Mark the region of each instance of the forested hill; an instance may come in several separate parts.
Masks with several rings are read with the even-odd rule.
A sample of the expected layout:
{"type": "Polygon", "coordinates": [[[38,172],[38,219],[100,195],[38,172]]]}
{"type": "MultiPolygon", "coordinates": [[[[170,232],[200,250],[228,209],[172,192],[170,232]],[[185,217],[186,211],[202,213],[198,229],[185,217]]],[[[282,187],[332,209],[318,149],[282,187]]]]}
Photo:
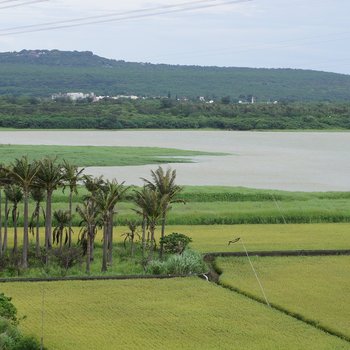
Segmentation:
{"type": "Polygon", "coordinates": [[[222,68],[216,67],[187,66],[141,63],[132,63],[102,58],[90,52],[69,52],[54,50],[25,50],[18,52],[0,53],[0,95],[17,95],[48,96],[53,93],[78,91],[85,92],[93,92],[99,95],[118,95],[167,96],[169,92],[173,96],[193,98],[203,96],[208,98],[230,96],[232,101],[254,96],[260,101],[276,100],[319,101],[344,101],[350,99],[350,76],[346,75],[307,70],[285,69],[222,68]]]}

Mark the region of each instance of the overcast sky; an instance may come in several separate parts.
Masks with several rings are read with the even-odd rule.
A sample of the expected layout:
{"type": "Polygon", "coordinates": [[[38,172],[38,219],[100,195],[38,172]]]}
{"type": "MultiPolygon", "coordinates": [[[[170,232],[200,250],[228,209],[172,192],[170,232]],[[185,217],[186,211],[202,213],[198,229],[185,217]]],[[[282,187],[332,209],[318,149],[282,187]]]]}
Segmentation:
{"type": "Polygon", "coordinates": [[[90,0],[0,0],[0,51],[16,51],[27,49],[89,50],[103,57],[140,62],[179,64],[251,67],[282,67],[312,69],[350,74],[350,31],[349,22],[350,0],[241,0],[220,6],[193,9],[197,7],[224,4],[225,0],[195,2],[187,0],[130,0],[126,1],[90,0]],[[21,26],[29,26],[57,22],[62,22],[52,25],[61,28],[49,30],[42,26],[12,29],[21,26]],[[101,16],[93,18],[75,21],[80,18],[86,18],[92,16],[101,16]],[[83,22],[106,22],[81,25],[83,22]],[[69,24],[80,24],[73,27],[64,27],[69,24]],[[17,31],[26,33],[10,34],[17,31]],[[179,7],[165,7],[175,5],[179,7]],[[132,19],[124,17],[138,17],[132,19]]]}

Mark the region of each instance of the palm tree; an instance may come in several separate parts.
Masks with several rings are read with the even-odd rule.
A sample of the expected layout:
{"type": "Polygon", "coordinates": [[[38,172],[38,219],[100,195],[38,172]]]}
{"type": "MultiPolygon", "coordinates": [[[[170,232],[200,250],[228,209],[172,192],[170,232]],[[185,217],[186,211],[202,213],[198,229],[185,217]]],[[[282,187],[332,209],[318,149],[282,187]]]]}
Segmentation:
{"type": "Polygon", "coordinates": [[[63,186],[68,186],[70,191],[69,196],[69,214],[70,216],[68,232],[68,247],[72,246],[71,245],[72,239],[72,208],[73,194],[77,194],[77,186],[79,181],[83,180],[83,178],[82,174],[84,170],[85,169],[78,170],[78,167],[74,165],[69,163],[69,162],[65,160],[63,161],[64,177],[65,185],[63,186]]]}
{"type": "Polygon", "coordinates": [[[135,210],[138,214],[146,218],[151,236],[150,249],[150,253],[148,258],[150,261],[153,257],[154,246],[155,240],[154,236],[157,223],[163,215],[163,211],[170,209],[165,204],[168,199],[166,195],[162,196],[157,190],[147,187],[145,187],[140,191],[136,191],[137,204],[139,208],[135,210]]]}
{"type": "Polygon", "coordinates": [[[65,211],[60,209],[61,210],[54,211],[53,215],[56,222],[56,226],[53,230],[53,243],[59,244],[59,248],[60,252],[62,252],[63,240],[63,236],[65,233],[65,240],[64,244],[66,245],[68,241],[69,229],[70,216],[69,211],[65,211]]]}
{"type": "Polygon", "coordinates": [[[144,198],[146,189],[144,186],[143,189],[139,191],[134,191],[134,203],[140,208],[138,209],[134,209],[138,214],[142,216],[142,236],[141,240],[142,248],[142,256],[144,259],[146,247],[146,229],[148,228],[147,217],[145,212],[143,208],[144,202],[144,198]]]}
{"type": "Polygon", "coordinates": [[[23,197],[22,189],[19,186],[15,185],[10,185],[5,188],[5,192],[7,197],[9,201],[13,203],[12,212],[12,217],[14,232],[14,238],[13,253],[17,255],[18,249],[18,236],[17,231],[18,209],[18,203],[22,201],[23,197]]]}
{"type": "Polygon", "coordinates": [[[83,203],[83,207],[77,206],[76,210],[82,219],[79,225],[82,227],[80,232],[80,236],[79,240],[82,242],[86,242],[86,273],[90,274],[90,264],[93,259],[92,255],[93,251],[90,247],[93,247],[95,237],[97,232],[97,228],[100,223],[100,214],[97,207],[95,202],[92,200],[88,200],[83,203]]]}
{"type": "Polygon", "coordinates": [[[134,244],[135,236],[138,236],[139,238],[139,234],[137,233],[137,229],[139,225],[139,223],[134,221],[128,221],[127,224],[129,231],[122,234],[123,237],[124,235],[124,247],[126,250],[126,242],[128,239],[131,245],[131,257],[134,257],[134,244]]]}
{"type": "Polygon", "coordinates": [[[124,186],[124,182],[120,184],[115,180],[107,181],[104,191],[108,192],[110,205],[109,210],[109,219],[110,221],[108,227],[108,262],[111,266],[113,262],[113,238],[114,218],[114,214],[116,213],[115,209],[117,202],[121,200],[128,188],[124,186]]]}
{"type": "Polygon", "coordinates": [[[8,199],[5,193],[5,198],[4,219],[3,221],[2,206],[2,194],[3,196],[2,188],[5,188],[6,185],[10,184],[11,180],[8,178],[7,173],[5,168],[1,163],[0,165],[0,256],[1,256],[6,252],[7,248],[7,239],[8,217],[8,199]],[[3,225],[4,227],[4,232],[3,229],[3,225]]]}
{"type": "MultiPolygon", "coordinates": [[[[48,158],[43,158],[39,163],[39,167],[36,178],[36,182],[38,187],[45,189],[46,193],[46,205],[45,228],[45,244],[46,254],[51,248],[52,244],[51,240],[52,230],[52,197],[53,191],[62,185],[63,181],[64,175],[61,164],[58,164],[56,159],[48,158]]],[[[46,256],[46,263],[48,263],[48,253],[46,256]]]]}
{"type": "Polygon", "coordinates": [[[43,189],[36,187],[31,190],[31,195],[32,199],[35,201],[35,208],[33,212],[29,226],[31,232],[34,234],[34,225],[35,227],[35,237],[36,245],[35,243],[36,256],[39,257],[40,255],[40,234],[39,230],[40,224],[40,211],[44,209],[41,207],[41,203],[44,199],[45,197],[45,193],[43,189]]]}
{"type": "Polygon", "coordinates": [[[115,206],[118,201],[123,195],[127,189],[124,187],[123,183],[119,184],[114,179],[112,182],[108,181],[105,186],[102,186],[100,190],[96,191],[93,197],[100,212],[103,223],[103,251],[102,268],[102,272],[107,271],[107,258],[110,265],[112,264],[113,240],[113,218],[115,211],[115,206]]]}
{"type": "MultiPolygon", "coordinates": [[[[151,175],[153,182],[146,179],[142,178],[146,185],[148,187],[154,190],[154,191],[158,191],[161,196],[164,197],[162,201],[163,205],[164,205],[161,218],[162,222],[161,233],[161,238],[163,238],[165,234],[166,214],[171,209],[170,204],[177,202],[186,203],[182,200],[176,199],[176,197],[183,189],[182,187],[175,184],[176,174],[176,170],[172,170],[169,167],[165,172],[162,167],[158,167],[158,169],[154,171],[151,171],[151,175]]],[[[160,250],[159,254],[161,259],[163,256],[163,244],[161,239],[160,250]]]]}
{"type": "Polygon", "coordinates": [[[33,185],[35,177],[37,173],[38,169],[38,164],[35,162],[30,162],[26,156],[24,156],[20,159],[16,159],[15,161],[7,170],[10,178],[12,178],[17,185],[21,187],[23,194],[24,207],[23,218],[23,238],[22,267],[27,269],[28,265],[28,254],[29,240],[28,236],[29,226],[29,202],[30,190],[33,185]]]}

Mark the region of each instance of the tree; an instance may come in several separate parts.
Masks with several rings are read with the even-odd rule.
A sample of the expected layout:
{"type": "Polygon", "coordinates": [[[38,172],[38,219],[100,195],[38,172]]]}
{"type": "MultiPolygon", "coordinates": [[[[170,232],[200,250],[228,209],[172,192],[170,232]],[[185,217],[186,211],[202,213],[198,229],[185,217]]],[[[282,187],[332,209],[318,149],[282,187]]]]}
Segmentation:
{"type": "Polygon", "coordinates": [[[131,257],[134,257],[134,244],[135,236],[138,236],[139,238],[139,234],[137,233],[137,229],[139,225],[139,223],[134,221],[128,221],[127,224],[129,231],[122,234],[123,237],[124,235],[124,247],[126,250],[126,243],[127,239],[130,243],[131,245],[131,257]]]}
{"type": "MultiPolygon", "coordinates": [[[[172,170],[169,167],[165,172],[162,167],[158,167],[158,169],[154,171],[152,169],[151,175],[153,182],[146,179],[143,179],[146,184],[146,186],[159,193],[162,198],[163,207],[161,216],[162,220],[161,235],[161,239],[165,236],[166,213],[171,209],[170,203],[180,202],[183,203],[185,201],[176,199],[176,196],[181,192],[183,188],[175,184],[176,176],[176,170],[172,170]]],[[[163,256],[163,244],[161,240],[160,246],[160,258],[164,257],[163,256]]]]}
{"type": "Polygon", "coordinates": [[[31,190],[31,196],[34,201],[35,201],[35,207],[33,212],[32,215],[29,226],[31,232],[34,234],[34,226],[35,228],[35,244],[36,256],[39,257],[40,253],[40,234],[39,230],[40,224],[40,211],[44,209],[41,207],[41,203],[44,199],[45,197],[45,193],[43,189],[36,187],[31,190]]]}
{"type": "Polygon", "coordinates": [[[14,232],[14,238],[13,253],[17,255],[18,249],[18,234],[17,230],[18,210],[18,203],[22,201],[23,197],[22,189],[17,185],[10,185],[5,188],[5,193],[9,201],[13,203],[12,212],[12,217],[14,232]]]}
{"type": "MultiPolygon", "coordinates": [[[[53,191],[62,185],[64,177],[63,169],[61,164],[58,164],[56,159],[48,158],[43,158],[39,163],[39,167],[36,178],[36,185],[46,190],[46,205],[45,228],[45,245],[46,253],[51,249],[52,245],[51,239],[52,229],[52,197],[53,191]]],[[[46,263],[48,263],[48,254],[46,254],[46,258],[46,263]]]]}
{"type": "Polygon", "coordinates": [[[72,246],[71,245],[72,239],[72,207],[73,193],[77,195],[77,186],[79,181],[83,180],[83,178],[82,174],[85,168],[78,170],[78,167],[72,164],[65,160],[64,159],[63,164],[65,186],[69,187],[70,192],[69,195],[69,215],[70,215],[68,231],[68,247],[72,246]]]}
{"type": "Polygon", "coordinates": [[[88,200],[83,203],[83,207],[77,206],[76,210],[82,219],[79,225],[81,227],[80,236],[79,240],[86,243],[86,273],[90,273],[90,264],[93,259],[92,254],[93,250],[90,248],[93,246],[95,237],[97,232],[97,228],[100,223],[100,212],[99,212],[95,202],[92,200],[88,200]]]}
{"type": "Polygon", "coordinates": [[[59,244],[59,248],[60,252],[62,251],[63,241],[63,236],[65,233],[65,240],[64,242],[65,246],[68,242],[69,228],[70,215],[68,210],[58,210],[54,211],[53,216],[56,222],[55,228],[53,230],[53,243],[59,244]]]}
{"type": "Polygon", "coordinates": [[[106,184],[94,193],[93,198],[96,202],[98,208],[99,208],[103,222],[103,251],[102,268],[102,272],[107,271],[107,258],[110,265],[112,264],[113,254],[113,221],[114,211],[116,203],[120,200],[127,189],[124,187],[123,183],[119,184],[114,180],[111,182],[107,180],[106,184]]]}
{"type": "Polygon", "coordinates": [[[38,164],[34,162],[30,162],[26,156],[24,156],[20,159],[16,159],[15,161],[7,170],[9,174],[10,178],[12,178],[17,185],[21,187],[23,195],[24,206],[23,219],[23,236],[22,267],[27,269],[28,265],[28,254],[29,240],[28,236],[29,226],[29,202],[30,190],[33,185],[38,169],[38,164]]]}
{"type": "Polygon", "coordinates": [[[136,191],[138,209],[134,209],[140,216],[145,216],[148,224],[148,228],[150,232],[151,236],[150,243],[150,251],[148,259],[152,261],[155,242],[155,237],[154,237],[156,226],[158,221],[163,215],[164,210],[168,208],[165,204],[168,200],[167,195],[161,195],[156,189],[145,187],[140,191],[136,191]]]}

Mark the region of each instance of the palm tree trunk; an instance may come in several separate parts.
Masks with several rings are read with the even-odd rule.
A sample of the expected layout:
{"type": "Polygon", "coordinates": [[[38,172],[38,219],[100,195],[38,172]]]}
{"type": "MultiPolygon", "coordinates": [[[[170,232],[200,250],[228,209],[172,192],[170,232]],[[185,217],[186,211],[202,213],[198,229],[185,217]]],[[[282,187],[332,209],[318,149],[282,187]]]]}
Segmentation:
{"type": "Polygon", "coordinates": [[[91,237],[93,234],[93,232],[90,224],[88,228],[87,245],[87,250],[86,267],[86,273],[89,274],[90,274],[90,267],[91,251],[91,247],[90,249],[91,243],[91,237]]]}
{"type": "Polygon", "coordinates": [[[40,228],[39,217],[40,209],[39,207],[36,216],[36,257],[39,257],[40,255],[40,231],[39,226],[40,228]]]}
{"type": "Polygon", "coordinates": [[[47,194],[46,209],[45,232],[45,246],[47,250],[51,249],[52,245],[52,198],[52,193],[50,190],[47,194]]]}
{"type": "Polygon", "coordinates": [[[135,257],[134,256],[134,237],[132,237],[131,242],[131,258],[135,257]]]}
{"type": "Polygon", "coordinates": [[[5,205],[4,209],[5,213],[4,222],[4,230],[3,247],[3,254],[6,254],[7,249],[8,237],[8,218],[9,214],[8,203],[8,199],[6,195],[5,197],[5,205]]]}
{"type": "Polygon", "coordinates": [[[142,227],[142,257],[144,258],[146,246],[146,218],[147,217],[143,216],[142,227]]]}
{"type": "Polygon", "coordinates": [[[154,246],[154,242],[155,224],[151,223],[149,228],[151,235],[150,251],[149,254],[149,260],[152,260],[153,258],[154,246]]]}
{"type": "Polygon", "coordinates": [[[159,258],[162,259],[163,257],[163,245],[162,238],[163,238],[165,234],[165,230],[166,216],[165,211],[162,215],[162,219],[161,234],[161,240],[160,247],[159,258]]]}
{"type": "Polygon", "coordinates": [[[109,230],[108,245],[108,263],[111,267],[113,263],[113,222],[114,214],[112,210],[110,213],[110,216],[109,230]]]}
{"type": "Polygon", "coordinates": [[[0,187],[0,257],[1,257],[3,253],[2,248],[3,237],[2,236],[2,190],[0,187]]]}
{"type": "Polygon", "coordinates": [[[90,261],[94,261],[94,239],[95,227],[94,227],[91,233],[91,237],[89,238],[90,240],[90,261]]]}
{"type": "Polygon", "coordinates": [[[28,231],[29,225],[28,220],[29,212],[28,205],[29,195],[28,191],[24,191],[24,220],[23,237],[23,241],[22,260],[22,266],[25,270],[28,266],[28,247],[29,243],[28,236],[28,231]]]}
{"type": "Polygon", "coordinates": [[[61,230],[57,233],[59,233],[59,245],[60,243],[59,249],[62,254],[62,247],[63,241],[62,243],[63,237],[63,230],[61,230]]]}
{"type": "Polygon", "coordinates": [[[16,254],[17,254],[18,250],[18,242],[17,225],[17,211],[16,207],[13,211],[13,220],[14,236],[14,240],[13,253],[16,254]]]}
{"type": "Polygon", "coordinates": [[[52,233],[52,210],[51,206],[52,196],[52,192],[47,190],[46,207],[45,228],[45,242],[46,264],[48,264],[49,260],[49,250],[51,249],[52,245],[51,237],[52,233]]]}
{"type": "Polygon", "coordinates": [[[108,240],[108,233],[109,227],[108,229],[109,224],[109,220],[108,220],[104,222],[103,233],[103,252],[102,263],[102,267],[101,271],[104,272],[108,271],[107,270],[107,258],[108,240]]]}
{"type": "Polygon", "coordinates": [[[73,193],[74,192],[70,191],[69,198],[69,220],[68,237],[68,245],[69,249],[71,247],[72,239],[72,206],[72,199],[73,193]]]}

